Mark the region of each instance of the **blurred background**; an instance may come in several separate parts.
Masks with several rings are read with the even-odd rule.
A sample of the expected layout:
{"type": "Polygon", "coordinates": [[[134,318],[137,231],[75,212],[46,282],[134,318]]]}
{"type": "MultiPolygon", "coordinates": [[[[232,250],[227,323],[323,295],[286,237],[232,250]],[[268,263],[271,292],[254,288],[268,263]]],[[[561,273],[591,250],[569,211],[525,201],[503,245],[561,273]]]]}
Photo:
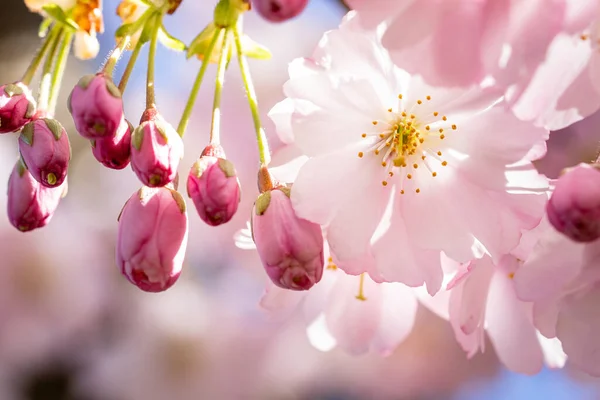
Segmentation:
{"type": "MultiPolygon", "coordinates": [[[[132,170],[114,171],[102,167],[94,159],[87,142],[75,134],[65,99],[81,75],[95,72],[114,43],[113,32],[118,27],[117,0],[104,0],[105,35],[101,36],[100,59],[90,62],[70,60],[56,116],[72,134],[73,158],[69,175],[69,192],[48,227],[24,235],[11,227],[3,210],[0,214],[0,400],[148,400],[187,399],[245,400],[476,399],[600,399],[599,381],[572,372],[568,366],[562,371],[545,370],[535,377],[515,375],[501,368],[491,346],[469,361],[456,343],[449,324],[420,307],[414,332],[391,356],[384,358],[374,354],[354,358],[337,349],[323,353],[310,346],[301,317],[276,318],[259,309],[258,303],[265,286],[265,277],[255,252],[236,249],[232,239],[235,232],[244,227],[257,193],[255,179],[257,160],[252,122],[235,62],[228,71],[223,98],[222,142],[229,158],[236,164],[243,190],[243,199],[235,219],[222,227],[208,228],[190,208],[190,240],[181,281],[164,294],[143,293],[122,278],[113,261],[118,214],[123,204],[139,186],[132,170]]],[[[283,97],[281,88],[287,77],[287,64],[294,58],[309,54],[325,30],[335,28],[347,9],[335,0],[312,0],[306,12],[291,22],[274,26],[248,14],[244,30],[272,50],[272,61],[250,61],[266,128],[277,150],[278,144],[266,112],[283,97]]],[[[22,0],[0,0],[2,20],[0,27],[0,83],[19,80],[38,44],[37,29],[41,17],[28,12],[22,0]]],[[[159,48],[157,67],[157,101],[160,112],[176,126],[200,63],[197,59],[186,60],[184,55],[159,48]]],[[[551,136],[548,155],[538,166],[553,178],[563,167],[594,159],[600,134],[598,114],[551,136]]],[[[186,138],[186,156],[179,171],[184,176],[207,142],[212,102],[214,68],[209,68],[186,138]]],[[[172,34],[187,43],[210,21],[215,1],[187,1],[165,23],[172,34]]],[[[136,125],[144,106],[144,51],[125,94],[126,116],[136,125]]],[[[0,192],[5,193],[7,179],[17,157],[16,134],[0,135],[0,192]]],[[[1,196],[0,208],[6,210],[6,197],[1,196]]]]}

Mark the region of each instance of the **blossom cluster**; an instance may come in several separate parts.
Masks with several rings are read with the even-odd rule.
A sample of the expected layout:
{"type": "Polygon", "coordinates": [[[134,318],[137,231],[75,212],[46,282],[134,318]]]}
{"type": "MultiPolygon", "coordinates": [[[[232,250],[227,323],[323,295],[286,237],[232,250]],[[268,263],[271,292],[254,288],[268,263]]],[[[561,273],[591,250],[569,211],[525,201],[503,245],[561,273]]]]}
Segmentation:
{"type": "MultiPolygon", "coordinates": [[[[187,204],[178,190],[179,166],[185,149],[183,138],[205,73],[211,63],[217,64],[209,142],[187,173],[186,190],[201,220],[214,227],[231,221],[242,198],[236,170],[220,141],[221,99],[230,59],[237,58],[255,128],[259,162],[257,169],[258,190],[248,228],[235,235],[239,248],[256,249],[269,281],[261,306],[272,312],[305,312],[310,343],[324,351],[337,346],[355,355],[372,350],[388,356],[411,332],[419,303],[449,321],[458,342],[469,357],[484,350],[486,334],[503,364],[515,371],[533,375],[544,366],[561,367],[567,362],[590,374],[600,376],[600,320],[594,308],[600,299],[600,160],[570,167],[555,181],[537,171],[535,162],[544,156],[550,131],[566,127],[600,109],[599,0],[456,0],[347,0],[350,10],[338,28],[325,34],[310,57],[293,60],[283,90],[285,98],[268,113],[284,146],[273,163],[246,57],[268,60],[270,52],[243,33],[242,15],[254,9],[272,23],[298,16],[307,1],[287,0],[219,0],[212,20],[188,46],[168,33],[162,19],[176,11],[182,0],[123,0],[117,10],[124,23],[115,34],[117,43],[100,72],[82,77],[73,89],[67,105],[78,133],[89,141],[93,155],[104,167],[120,170],[130,165],[142,185],[126,202],[119,217],[116,262],[124,277],[143,291],[158,292],[170,288],[181,274],[188,238],[187,204]],[[177,129],[159,113],[155,93],[154,65],[158,43],[202,61],[177,129]],[[146,107],[136,128],[125,117],[123,93],[144,44],[149,44],[146,78],[146,107]],[[118,85],[112,79],[117,61],[130,50],[130,58],[118,85]]],[[[103,28],[99,2],[25,2],[45,16],[46,39],[21,81],[0,87],[0,133],[18,132],[19,158],[9,179],[8,213],[11,223],[23,233],[47,225],[65,192],[71,154],[67,131],[52,115],[73,36],[76,56],[95,53],[89,44],[103,28]],[[36,103],[28,85],[43,59],[42,83],[36,103]]]]}

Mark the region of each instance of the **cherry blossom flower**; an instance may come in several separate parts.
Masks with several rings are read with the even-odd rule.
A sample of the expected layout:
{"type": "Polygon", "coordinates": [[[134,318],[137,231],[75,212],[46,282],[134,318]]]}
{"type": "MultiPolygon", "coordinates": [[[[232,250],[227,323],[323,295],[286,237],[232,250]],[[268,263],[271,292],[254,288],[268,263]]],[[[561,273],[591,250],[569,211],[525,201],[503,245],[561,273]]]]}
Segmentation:
{"type": "Polygon", "coordinates": [[[299,216],[325,226],[332,253],[348,273],[359,274],[368,270],[375,281],[398,281],[411,286],[426,284],[431,294],[439,290],[442,280],[440,252],[462,263],[488,253],[495,259],[509,252],[518,245],[522,230],[534,228],[540,221],[546,201],[547,179],[537,173],[529,159],[543,155],[547,131],[516,119],[505,107],[502,94],[494,90],[477,87],[453,90],[429,87],[419,78],[395,67],[375,35],[368,34],[358,26],[355,14],[351,11],[339,29],[327,33],[310,59],[298,59],[290,65],[290,79],[284,86],[285,94],[293,103],[292,113],[286,118],[282,113],[286,107],[280,107],[275,122],[281,124],[281,130],[292,129],[296,144],[310,159],[301,169],[292,192],[293,205],[299,216]],[[374,231],[383,221],[387,226],[381,238],[371,245],[374,231]],[[382,219],[386,208],[392,209],[390,219],[382,219]]]}
{"type": "Polygon", "coordinates": [[[519,373],[534,374],[540,371],[545,361],[550,367],[562,368],[566,360],[559,341],[546,338],[538,333],[533,323],[533,304],[522,301],[516,296],[513,276],[523,262],[513,255],[505,255],[496,266],[489,256],[460,266],[454,280],[449,283],[444,303],[447,307],[446,311],[458,342],[470,358],[480,351],[485,351],[485,335],[486,331],[500,360],[508,369],[519,373]]]}
{"type": "Polygon", "coordinates": [[[533,320],[542,335],[548,338],[558,338],[562,343],[564,351],[569,358],[569,363],[594,376],[600,376],[600,348],[598,342],[600,331],[600,319],[597,312],[597,305],[600,298],[600,241],[585,244],[575,242],[557,232],[544,220],[545,230],[533,249],[532,254],[514,276],[516,293],[522,300],[533,302],[533,320]]]}

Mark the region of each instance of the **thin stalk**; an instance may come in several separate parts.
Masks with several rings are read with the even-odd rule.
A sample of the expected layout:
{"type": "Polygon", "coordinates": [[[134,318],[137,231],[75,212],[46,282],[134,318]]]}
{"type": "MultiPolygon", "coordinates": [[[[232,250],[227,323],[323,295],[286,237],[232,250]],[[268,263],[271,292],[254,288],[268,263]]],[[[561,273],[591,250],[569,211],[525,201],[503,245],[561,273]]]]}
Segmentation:
{"type": "Polygon", "coordinates": [[[213,111],[210,134],[210,144],[220,144],[220,129],[221,113],[220,106],[223,86],[224,86],[225,73],[227,65],[228,51],[228,37],[229,31],[225,28],[223,37],[222,50],[219,58],[213,104],[213,111]]]}
{"type": "Polygon", "coordinates": [[[66,68],[74,34],[70,31],[65,31],[57,57],[56,62],[52,76],[48,110],[50,115],[54,114],[64,74],[66,68]]]}
{"type": "Polygon", "coordinates": [[[159,14],[156,18],[155,24],[152,28],[152,35],[150,41],[150,45],[148,57],[147,79],[146,88],[146,109],[149,109],[155,107],[155,63],[159,29],[160,29],[162,23],[162,19],[163,15],[159,14]]]}
{"type": "Polygon", "coordinates": [[[143,46],[142,40],[138,40],[136,44],[124,71],[120,82],[118,87],[121,93],[124,93],[130,77],[133,70],[138,57],[143,46]]]}
{"type": "Polygon", "coordinates": [[[125,36],[127,37],[122,38],[116,47],[112,51],[108,60],[104,66],[102,70],[106,76],[112,78],[114,70],[125,49],[126,49],[130,42],[131,38],[130,36],[125,36]]]}
{"type": "Polygon", "coordinates": [[[270,161],[270,155],[268,143],[265,132],[262,126],[255,92],[246,58],[243,54],[242,50],[241,39],[237,27],[233,29],[238,61],[241,73],[254,123],[256,134],[256,138],[258,146],[260,163],[264,166],[268,165],[270,161]]]}
{"type": "Polygon", "coordinates": [[[42,60],[52,45],[61,28],[57,24],[53,26],[44,40],[42,45],[37,52],[31,62],[24,74],[21,80],[25,85],[29,85],[41,63],[42,60]]]}
{"type": "Polygon", "coordinates": [[[63,34],[65,33],[62,27],[54,37],[46,56],[42,71],[42,75],[38,95],[38,109],[46,113],[49,109],[49,105],[52,83],[52,72],[54,64],[54,61],[57,49],[63,34]]]}
{"type": "Polygon", "coordinates": [[[181,137],[183,137],[193,110],[194,105],[204,77],[205,73],[210,62],[210,57],[223,29],[220,29],[214,33],[213,37],[209,45],[204,52],[201,67],[197,75],[184,110],[178,126],[177,131],[181,137]]]}

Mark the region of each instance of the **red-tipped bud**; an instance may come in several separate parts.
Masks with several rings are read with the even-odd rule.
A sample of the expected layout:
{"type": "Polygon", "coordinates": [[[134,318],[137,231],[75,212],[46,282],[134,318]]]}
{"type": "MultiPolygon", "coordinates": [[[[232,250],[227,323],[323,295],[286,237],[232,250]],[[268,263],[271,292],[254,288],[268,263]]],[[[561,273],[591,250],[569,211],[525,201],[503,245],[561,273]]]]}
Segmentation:
{"type": "Polygon", "coordinates": [[[71,155],[71,149],[67,133],[61,124],[56,120],[49,118],[40,118],[25,125],[19,138],[19,150],[24,162],[32,176],[45,187],[56,187],[61,185],[65,180],[71,155]]]}
{"type": "Polygon", "coordinates": [[[252,232],[258,253],[268,275],[275,285],[284,288],[294,290],[308,290],[321,279],[324,266],[323,243],[323,235],[319,225],[297,217],[294,211],[289,197],[290,189],[286,187],[278,187],[260,194],[255,203],[252,218],[252,232]]]}
{"type": "Polygon", "coordinates": [[[192,200],[201,219],[211,226],[216,226],[226,223],[233,217],[237,210],[241,195],[240,184],[233,163],[226,159],[221,146],[210,145],[204,150],[203,154],[193,165],[187,178],[187,189],[188,195],[192,200]]]}
{"type": "Polygon", "coordinates": [[[124,207],[119,218],[119,225],[117,242],[116,257],[117,264],[129,281],[144,291],[151,292],[158,292],[166,290],[173,285],[180,275],[187,245],[188,227],[188,221],[185,202],[179,193],[169,188],[152,188],[144,187],[131,196],[124,207]]]}
{"type": "Polygon", "coordinates": [[[43,186],[33,178],[23,163],[19,160],[15,166],[10,176],[8,184],[8,193],[7,212],[9,220],[14,227],[23,232],[30,231],[47,225],[50,221],[55,211],[66,188],[66,181],[61,187],[48,188],[43,186]]]}
{"type": "Polygon", "coordinates": [[[600,237],[600,170],[588,164],[581,164],[566,171],[558,180],[553,193],[547,205],[547,213],[549,221],[557,230],[575,241],[582,242],[594,241],[600,237]]]}
{"type": "Polygon", "coordinates": [[[131,150],[131,135],[133,128],[129,122],[123,119],[115,135],[110,137],[105,137],[91,140],[92,152],[97,160],[105,166],[112,169],[122,169],[129,165],[131,150]]]}
{"type": "Polygon", "coordinates": [[[36,105],[30,90],[25,84],[19,82],[17,83],[0,86],[0,134],[18,131],[26,124],[30,122],[36,111],[36,105]]]}
{"type": "Polygon", "coordinates": [[[305,8],[309,0],[253,0],[252,3],[253,8],[265,19],[272,22],[283,22],[299,15],[305,8]]]}
{"type": "Polygon", "coordinates": [[[174,128],[163,119],[158,113],[146,111],[141,123],[132,134],[131,143],[131,162],[132,168],[142,183],[150,187],[161,187],[173,181],[177,173],[177,169],[180,161],[183,156],[184,148],[182,140],[174,128]]]}
{"type": "Polygon", "coordinates": [[[76,129],[84,138],[93,139],[104,137],[111,137],[115,135],[124,116],[123,109],[123,103],[119,89],[116,87],[111,78],[101,73],[94,75],[87,75],[81,78],[71,93],[68,102],[68,108],[72,115],[76,129]]]}

